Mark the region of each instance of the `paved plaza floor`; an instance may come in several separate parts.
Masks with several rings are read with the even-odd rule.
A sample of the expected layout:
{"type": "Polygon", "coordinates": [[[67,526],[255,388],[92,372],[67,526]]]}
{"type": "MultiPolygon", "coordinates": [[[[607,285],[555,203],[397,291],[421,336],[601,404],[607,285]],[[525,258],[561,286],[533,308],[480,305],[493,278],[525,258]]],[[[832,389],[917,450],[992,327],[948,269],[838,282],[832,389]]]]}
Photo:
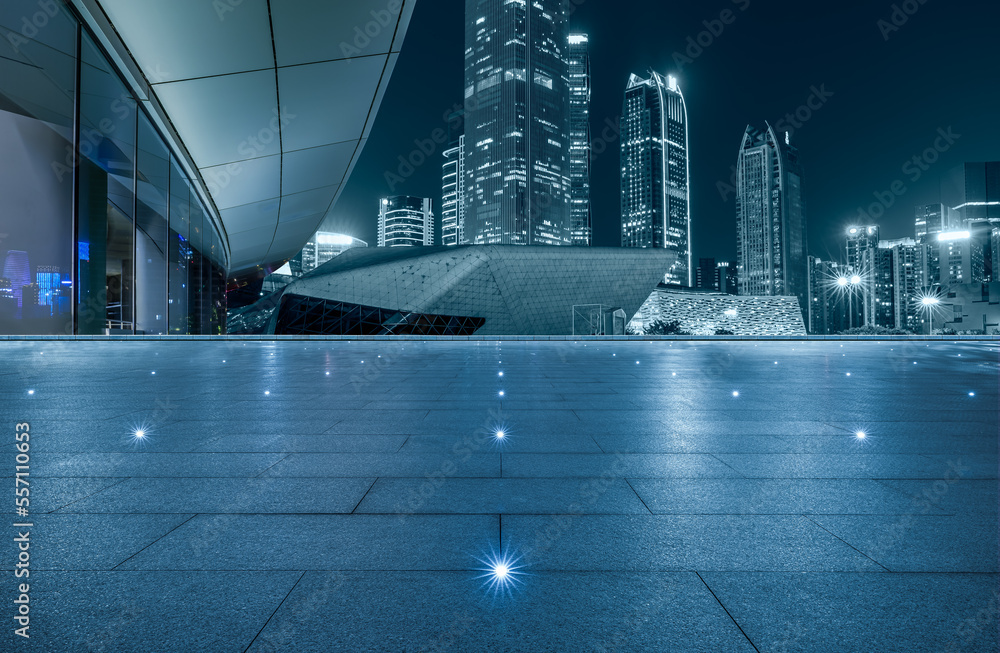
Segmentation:
{"type": "Polygon", "coordinates": [[[998,345],[990,342],[641,342],[233,341],[0,342],[0,396],[6,440],[0,475],[7,480],[1,651],[488,651],[921,652],[998,651],[998,345]],[[30,514],[15,515],[16,427],[30,423],[30,514]],[[18,583],[30,582],[30,641],[14,635],[18,583]],[[30,530],[30,578],[15,578],[18,534],[30,530]]]}

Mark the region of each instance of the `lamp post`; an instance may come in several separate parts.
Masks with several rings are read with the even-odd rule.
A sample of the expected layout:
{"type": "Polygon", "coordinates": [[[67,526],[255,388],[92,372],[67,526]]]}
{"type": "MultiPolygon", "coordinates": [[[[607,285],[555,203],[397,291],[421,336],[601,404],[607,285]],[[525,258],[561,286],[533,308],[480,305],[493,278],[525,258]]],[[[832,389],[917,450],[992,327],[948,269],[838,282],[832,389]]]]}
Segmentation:
{"type": "Polygon", "coordinates": [[[931,296],[926,296],[921,298],[921,304],[925,311],[927,312],[929,320],[928,335],[933,335],[933,319],[934,311],[941,303],[939,298],[931,296]]]}
{"type": "Polygon", "coordinates": [[[854,307],[853,298],[856,290],[862,282],[861,275],[855,274],[850,277],[842,276],[837,279],[837,283],[839,287],[846,290],[849,296],[849,328],[853,329],[853,315],[854,307]]]}

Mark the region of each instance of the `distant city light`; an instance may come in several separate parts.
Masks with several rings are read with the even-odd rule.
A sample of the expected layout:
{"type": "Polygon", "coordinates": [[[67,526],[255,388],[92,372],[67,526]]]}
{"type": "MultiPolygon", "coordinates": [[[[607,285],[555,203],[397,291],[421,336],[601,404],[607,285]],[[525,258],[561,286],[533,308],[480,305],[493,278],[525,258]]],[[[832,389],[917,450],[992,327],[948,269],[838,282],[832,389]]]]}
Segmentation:
{"type": "Polygon", "coordinates": [[[867,433],[864,431],[860,431],[860,430],[855,433],[855,436],[859,439],[864,439],[867,437],[867,433]]]}
{"type": "Polygon", "coordinates": [[[949,241],[954,240],[967,239],[971,237],[970,231],[964,231],[946,232],[938,234],[938,241],[949,241]]]}
{"type": "Polygon", "coordinates": [[[862,280],[860,276],[858,275],[853,275],[850,279],[850,281],[852,285],[856,285],[860,284],[862,280]]]}
{"type": "Polygon", "coordinates": [[[502,430],[498,430],[495,434],[495,437],[500,440],[504,439],[506,437],[506,433],[502,430]]]}
{"type": "Polygon", "coordinates": [[[737,309],[729,309],[725,311],[724,310],[724,314],[728,316],[736,316],[738,313],[737,309]]]}
{"type": "Polygon", "coordinates": [[[146,435],[145,431],[141,429],[137,429],[133,434],[135,438],[140,439],[144,438],[146,435]]]}
{"type": "Polygon", "coordinates": [[[920,301],[925,306],[932,306],[940,304],[940,300],[936,297],[928,296],[923,296],[920,301]]]}

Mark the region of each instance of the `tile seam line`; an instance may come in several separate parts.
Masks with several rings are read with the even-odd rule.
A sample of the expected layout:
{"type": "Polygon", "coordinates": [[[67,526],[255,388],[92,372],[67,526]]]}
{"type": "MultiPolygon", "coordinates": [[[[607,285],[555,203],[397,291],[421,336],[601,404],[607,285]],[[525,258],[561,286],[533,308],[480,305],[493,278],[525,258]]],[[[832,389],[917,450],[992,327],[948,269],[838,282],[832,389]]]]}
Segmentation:
{"type": "MultiPolygon", "coordinates": [[[[356,510],[358,509],[370,492],[374,486],[378,481],[380,477],[376,477],[364,494],[358,502],[354,507],[349,514],[355,514],[356,510]]],[[[333,514],[339,514],[337,513],[330,513],[333,514]]],[[[308,512],[303,514],[309,514],[308,512]]]]}
{"type": "Polygon", "coordinates": [[[805,514],[802,514],[801,516],[821,529],[845,544],[867,559],[868,559],[889,573],[893,573],[891,570],[858,549],[853,545],[848,542],[805,514]]]}
{"type": "Polygon", "coordinates": [[[720,606],[752,647],[758,653],[760,653],[760,649],[756,645],[715,593],[702,576],[700,572],[693,571],[712,595],[720,606]]]}
{"type": "Polygon", "coordinates": [[[304,577],[309,570],[304,570],[300,575],[296,581],[279,603],[278,605],[265,622],[265,623],[243,651],[245,653],[252,647],[254,643],[260,636],[283,605],[304,577]]]}
{"type": "MultiPolygon", "coordinates": [[[[118,481],[107,486],[101,488],[92,493],[80,498],[74,500],[64,505],[42,514],[60,514],[59,511],[81,501],[88,499],[125,482],[132,477],[125,477],[118,480],[118,481]]],[[[185,512],[179,514],[190,514],[185,512]]]]}
{"type": "Polygon", "coordinates": [[[119,567],[140,554],[158,542],[166,537],[179,528],[197,517],[199,513],[194,513],[189,518],[182,521],[162,535],[154,540],[138,551],[116,565],[107,571],[116,571],[119,567]]]}

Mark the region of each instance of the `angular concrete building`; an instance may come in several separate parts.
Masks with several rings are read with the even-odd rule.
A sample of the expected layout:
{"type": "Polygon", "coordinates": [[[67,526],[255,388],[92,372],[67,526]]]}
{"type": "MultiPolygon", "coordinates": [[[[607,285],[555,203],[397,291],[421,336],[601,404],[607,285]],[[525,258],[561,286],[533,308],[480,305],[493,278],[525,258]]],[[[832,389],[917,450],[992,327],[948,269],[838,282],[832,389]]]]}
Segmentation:
{"type": "Polygon", "coordinates": [[[347,252],[287,287],[273,309],[267,333],[294,335],[572,335],[574,306],[597,305],[620,308],[631,318],[662,278],[663,270],[672,263],[675,253],[657,249],[585,248],[559,248],[511,246],[445,246],[432,248],[356,249],[347,252]]]}

